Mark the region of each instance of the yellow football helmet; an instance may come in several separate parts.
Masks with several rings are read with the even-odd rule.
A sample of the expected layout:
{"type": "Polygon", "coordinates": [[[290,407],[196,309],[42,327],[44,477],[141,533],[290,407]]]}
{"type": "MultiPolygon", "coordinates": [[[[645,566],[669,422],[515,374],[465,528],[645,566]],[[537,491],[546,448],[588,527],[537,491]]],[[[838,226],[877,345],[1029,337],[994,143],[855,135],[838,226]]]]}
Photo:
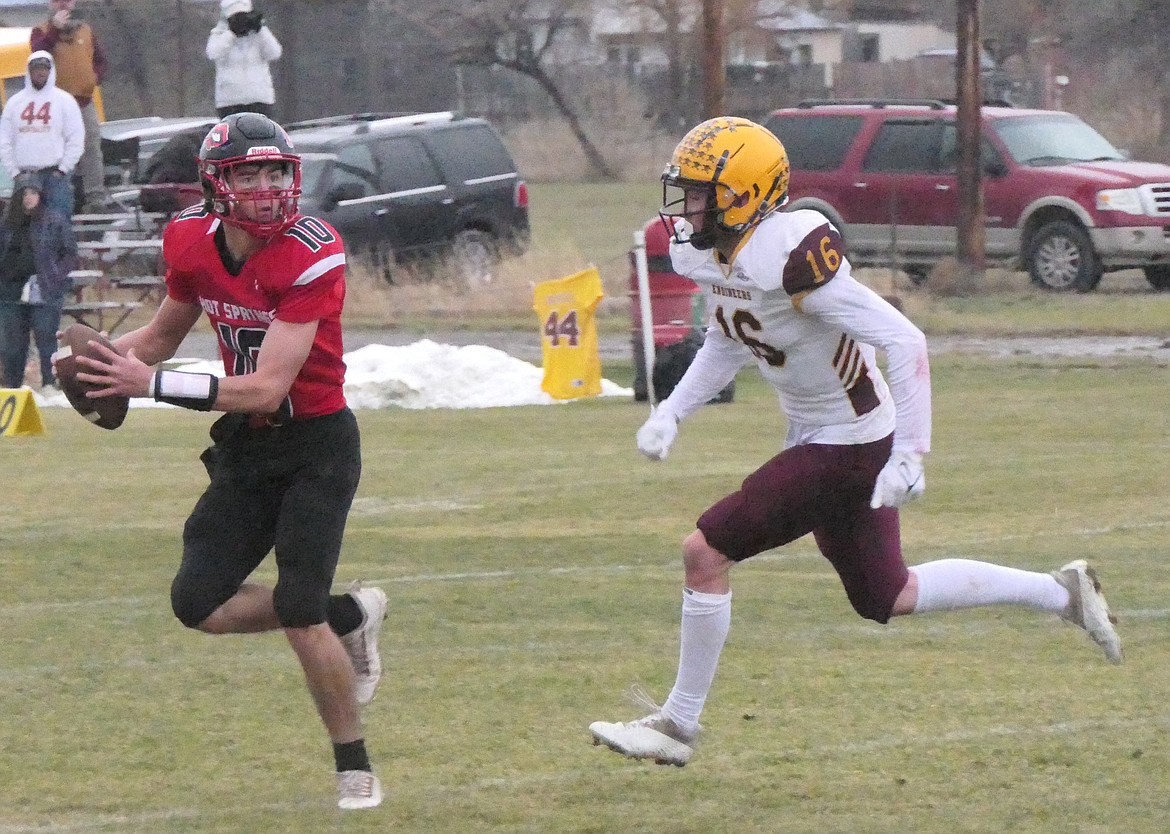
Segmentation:
{"type": "Polygon", "coordinates": [[[740,117],[718,117],[706,121],[691,129],[677,145],[663,173],[663,208],[660,214],[680,242],[688,241],[698,248],[710,248],[717,240],[742,234],[774,210],[787,202],[790,167],[786,150],[777,137],[761,125],[740,117]],[[686,191],[702,188],[709,193],[703,211],[688,211],[684,205],[686,191]],[[700,230],[696,232],[682,229],[690,224],[690,216],[704,214],[700,230]]]}

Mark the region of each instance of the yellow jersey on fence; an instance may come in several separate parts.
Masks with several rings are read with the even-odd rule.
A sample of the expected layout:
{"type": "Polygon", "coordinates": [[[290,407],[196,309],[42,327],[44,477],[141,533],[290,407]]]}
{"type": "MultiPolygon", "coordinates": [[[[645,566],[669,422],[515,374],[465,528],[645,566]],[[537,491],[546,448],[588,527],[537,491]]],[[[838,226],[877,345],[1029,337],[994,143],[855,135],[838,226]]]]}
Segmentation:
{"type": "Polygon", "coordinates": [[[596,308],[603,296],[602,282],[598,270],[592,267],[573,275],[540,283],[534,289],[534,308],[541,322],[543,370],[542,390],[558,400],[600,395],[601,391],[601,372],[595,316],[596,308]]]}

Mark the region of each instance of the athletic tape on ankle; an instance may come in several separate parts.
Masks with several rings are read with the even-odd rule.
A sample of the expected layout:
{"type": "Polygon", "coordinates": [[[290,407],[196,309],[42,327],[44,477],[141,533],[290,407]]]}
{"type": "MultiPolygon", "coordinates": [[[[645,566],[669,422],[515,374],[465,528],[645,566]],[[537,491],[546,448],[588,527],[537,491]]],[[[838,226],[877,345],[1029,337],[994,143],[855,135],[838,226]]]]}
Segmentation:
{"type": "Polygon", "coordinates": [[[213,408],[218,394],[218,377],[212,374],[194,373],[166,370],[160,370],[155,372],[151,387],[153,400],[199,411],[208,411],[213,408]]]}

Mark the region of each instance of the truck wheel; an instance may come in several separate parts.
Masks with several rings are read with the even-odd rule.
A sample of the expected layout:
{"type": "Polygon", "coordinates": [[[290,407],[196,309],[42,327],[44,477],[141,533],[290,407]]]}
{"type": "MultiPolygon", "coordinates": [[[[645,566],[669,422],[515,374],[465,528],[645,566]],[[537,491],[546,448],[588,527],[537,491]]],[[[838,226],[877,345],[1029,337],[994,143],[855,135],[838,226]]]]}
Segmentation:
{"type": "Polygon", "coordinates": [[[1027,251],[1026,262],[1033,283],[1047,290],[1086,292],[1092,291],[1099,283],[1103,272],[1087,232],[1076,223],[1061,220],[1048,223],[1040,228],[1031,240],[1027,251]]]}
{"type": "Polygon", "coordinates": [[[453,242],[455,264],[460,274],[470,287],[481,287],[490,284],[494,276],[494,270],[499,258],[498,247],[495,239],[487,233],[476,229],[466,229],[456,235],[453,242]]]}
{"type": "Polygon", "coordinates": [[[911,283],[917,287],[923,286],[928,282],[930,274],[930,269],[926,265],[906,265],[903,269],[911,283]]]}
{"type": "Polygon", "coordinates": [[[1150,285],[1157,291],[1170,291],[1170,266],[1152,266],[1144,268],[1145,277],[1150,285]]]}

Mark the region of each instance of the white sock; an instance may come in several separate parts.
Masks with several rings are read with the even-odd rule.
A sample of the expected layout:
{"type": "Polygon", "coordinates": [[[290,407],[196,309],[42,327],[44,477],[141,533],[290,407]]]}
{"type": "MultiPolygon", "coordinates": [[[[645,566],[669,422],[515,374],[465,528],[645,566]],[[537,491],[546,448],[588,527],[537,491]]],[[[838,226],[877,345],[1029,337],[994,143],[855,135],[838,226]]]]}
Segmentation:
{"type": "Polygon", "coordinates": [[[684,589],[682,608],[679,667],[675,684],[663,707],[664,712],[684,730],[691,731],[697,728],[699,717],[712,684],[721,652],[729,631],[732,594],[707,594],[684,589]]]}
{"type": "Polygon", "coordinates": [[[1068,591],[1049,573],[1032,572],[978,561],[962,559],[945,559],[910,567],[918,582],[918,596],[914,613],[952,610],[1003,604],[1021,605],[1055,613],[1063,612],[1069,601],[1068,591]]]}

